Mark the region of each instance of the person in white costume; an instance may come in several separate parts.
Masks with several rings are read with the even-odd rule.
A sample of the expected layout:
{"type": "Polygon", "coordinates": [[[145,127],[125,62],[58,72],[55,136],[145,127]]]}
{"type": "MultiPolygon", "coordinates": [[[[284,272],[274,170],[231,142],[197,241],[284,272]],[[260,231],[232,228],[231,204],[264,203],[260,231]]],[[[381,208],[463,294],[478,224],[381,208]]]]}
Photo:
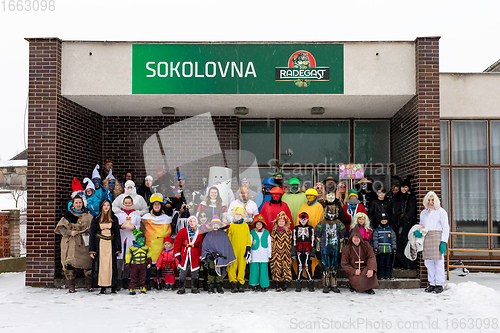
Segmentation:
{"type": "MultiPolygon", "coordinates": [[[[240,207],[244,208],[246,214],[247,215],[243,216],[245,223],[252,224],[255,215],[259,214],[258,208],[256,204],[253,200],[249,199],[249,188],[243,186],[236,192],[239,194],[238,199],[234,200],[230,205],[228,211],[232,212],[234,207],[240,207]]],[[[228,222],[232,223],[234,218],[233,218],[232,214],[227,214],[227,218],[228,222]]]]}
{"type": "MultiPolygon", "coordinates": [[[[441,293],[443,290],[443,285],[445,280],[444,257],[443,255],[446,251],[446,247],[449,237],[449,222],[447,213],[440,205],[439,199],[435,192],[429,191],[423,199],[423,204],[425,208],[420,215],[420,224],[429,231],[425,236],[424,240],[423,259],[428,272],[429,286],[424,290],[427,292],[441,293]]],[[[413,234],[419,238],[423,236],[421,232],[417,230],[413,234]]]]}
{"type": "Polygon", "coordinates": [[[125,184],[125,192],[117,197],[113,202],[112,207],[114,213],[117,214],[122,210],[122,206],[123,200],[126,196],[132,197],[135,209],[138,214],[142,216],[150,211],[148,205],[142,196],[137,194],[135,184],[133,181],[129,180],[125,184]]]}

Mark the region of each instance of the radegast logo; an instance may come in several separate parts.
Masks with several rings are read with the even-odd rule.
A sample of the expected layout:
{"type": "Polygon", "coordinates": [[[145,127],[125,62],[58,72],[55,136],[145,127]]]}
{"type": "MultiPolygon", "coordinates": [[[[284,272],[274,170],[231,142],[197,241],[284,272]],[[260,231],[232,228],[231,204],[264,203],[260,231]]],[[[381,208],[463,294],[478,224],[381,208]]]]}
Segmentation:
{"type": "Polygon", "coordinates": [[[329,81],[330,74],[329,67],[317,67],[315,58],[310,52],[303,50],[299,50],[291,55],[288,61],[288,67],[275,67],[275,81],[294,81],[298,87],[308,87],[311,83],[311,81],[329,81]]]}

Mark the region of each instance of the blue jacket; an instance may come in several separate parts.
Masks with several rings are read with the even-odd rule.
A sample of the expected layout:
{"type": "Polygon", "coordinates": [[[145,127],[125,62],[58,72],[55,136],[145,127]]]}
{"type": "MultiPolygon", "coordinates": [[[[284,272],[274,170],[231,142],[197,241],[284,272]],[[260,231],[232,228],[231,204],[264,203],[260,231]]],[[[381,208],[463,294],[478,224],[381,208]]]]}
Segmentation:
{"type": "Polygon", "coordinates": [[[94,192],[94,194],[90,196],[86,196],[87,204],[87,208],[89,212],[92,216],[96,216],[99,212],[99,208],[101,201],[100,197],[98,197],[94,192]]]}
{"type": "Polygon", "coordinates": [[[384,227],[380,226],[376,228],[372,235],[373,247],[374,249],[378,249],[380,253],[390,253],[394,250],[396,250],[396,237],[395,233],[390,226],[384,227]]]}

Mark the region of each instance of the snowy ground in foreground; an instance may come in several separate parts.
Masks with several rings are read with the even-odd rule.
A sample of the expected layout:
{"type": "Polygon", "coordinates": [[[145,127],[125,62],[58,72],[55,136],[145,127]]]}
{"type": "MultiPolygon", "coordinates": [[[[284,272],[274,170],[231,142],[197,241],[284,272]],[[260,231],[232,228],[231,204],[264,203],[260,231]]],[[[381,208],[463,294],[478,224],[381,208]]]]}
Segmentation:
{"type": "Polygon", "coordinates": [[[305,292],[297,293],[293,290],[282,292],[232,294],[227,291],[222,295],[194,294],[178,295],[174,292],[152,291],[145,295],[130,296],[123,290],[116,295],[105,295],[101,296],[78,289],[78,293],[70,294],[64,289],[33,288],[24,286],[24,273],[0,273],[0,294],[4,296],[0,301],[0,332],[104,332],[180,332],[260,332],[357,330],[375,332],[424,332],[428,330],[439,332],[500,332],[500,274],[488,273],[474,273],[462,278],[457,275],[461,272],[457,270],[452,272],[445,291],[441,294],[427,294],[421,289],[393,290],[377,290],[375,295],[352,293],[345,289],[339,294],[324,294],[319,290],[313,293],[305,292]]]}

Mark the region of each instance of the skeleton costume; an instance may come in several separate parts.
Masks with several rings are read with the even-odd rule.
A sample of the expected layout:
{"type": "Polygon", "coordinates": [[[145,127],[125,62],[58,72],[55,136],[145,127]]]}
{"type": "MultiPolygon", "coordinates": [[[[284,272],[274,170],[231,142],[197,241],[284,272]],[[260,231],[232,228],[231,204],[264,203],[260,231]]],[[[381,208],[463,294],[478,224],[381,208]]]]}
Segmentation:
{"type": "Polygon", "coordinates": [[[314,228],[309,225],[309,217],[307,213],[304,212],[299,215],[299,223],[293,230],[292,258],[297,260],[297,286],[296,291],[301,292],[301,278],[305,275],[308,281],[308,287],[310,291],[314,291],[313,274],[311,264],[315,254],[315,250],[314,246],[315,240],[314,228]],[[301,224],[305,220],[305,225],[301,224]]]}

